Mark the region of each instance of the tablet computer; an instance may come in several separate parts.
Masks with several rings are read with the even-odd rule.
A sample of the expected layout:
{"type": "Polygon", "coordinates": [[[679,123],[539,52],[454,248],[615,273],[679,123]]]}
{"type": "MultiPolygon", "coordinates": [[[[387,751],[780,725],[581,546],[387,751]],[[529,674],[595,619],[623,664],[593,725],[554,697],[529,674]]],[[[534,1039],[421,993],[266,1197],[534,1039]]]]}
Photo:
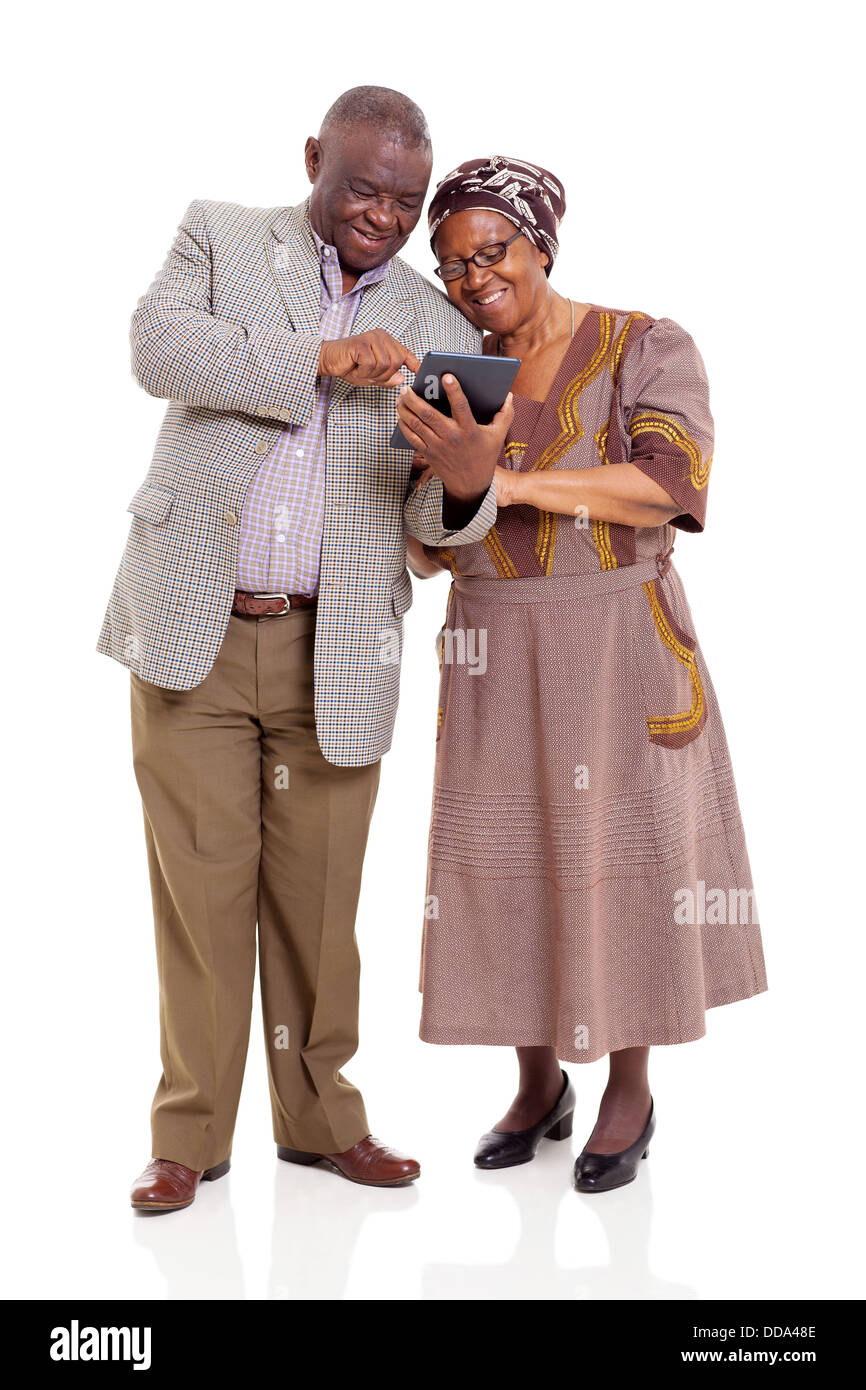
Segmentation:
{"type": "MultiPolygon", "coordinates": [[[[444,415],[451,417],[450,403],[441,379],[444,374],[452,374],[460,384],[475,419],[480,424],[489,424],[504,403],[520,365],[522,359],[433,351],[427,353],[421,363],[411,388],[444,415]]],[[[412,449],[397,423],[389,444],[396,449],[412,449]]]]}

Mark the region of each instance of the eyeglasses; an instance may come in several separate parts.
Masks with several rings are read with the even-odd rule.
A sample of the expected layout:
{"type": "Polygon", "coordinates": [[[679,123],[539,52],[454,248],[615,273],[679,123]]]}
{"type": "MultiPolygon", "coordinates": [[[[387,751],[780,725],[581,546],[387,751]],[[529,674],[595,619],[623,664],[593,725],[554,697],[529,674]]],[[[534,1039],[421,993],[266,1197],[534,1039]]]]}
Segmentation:
{"type": "Polygon", "coordinates": [[[489,244],[466,259],[454,259],[441,264],[434,268],[434,272],[444,281],[450,281],[461,277],[467,273],[469,260],[480,268],[485,268],[493,265],[504,259],[507,253],[507,247],[524,232],[519,230],[506,241],[489,244]]]}

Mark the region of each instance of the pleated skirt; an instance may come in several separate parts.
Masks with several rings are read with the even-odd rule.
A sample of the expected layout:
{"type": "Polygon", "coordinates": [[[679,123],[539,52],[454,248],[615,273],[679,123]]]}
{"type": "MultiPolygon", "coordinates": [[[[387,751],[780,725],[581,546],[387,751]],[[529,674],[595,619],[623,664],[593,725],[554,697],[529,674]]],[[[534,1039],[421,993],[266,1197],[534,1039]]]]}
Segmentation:
{"type": "Polygon", "coordinates": [[[502,580],[457,576],[452,585],[440,646],[441,669],[436,762],[421,965],[421,1038],[434,1044],[551,1045],[562,1060],[585,1063],[625,1047],[689,1042],[705,1034],[705,1010],[752,996],[767,988],[760,926],[730,756],[715,695],[678,573],[648,562],[595,574],[502,580]]]}

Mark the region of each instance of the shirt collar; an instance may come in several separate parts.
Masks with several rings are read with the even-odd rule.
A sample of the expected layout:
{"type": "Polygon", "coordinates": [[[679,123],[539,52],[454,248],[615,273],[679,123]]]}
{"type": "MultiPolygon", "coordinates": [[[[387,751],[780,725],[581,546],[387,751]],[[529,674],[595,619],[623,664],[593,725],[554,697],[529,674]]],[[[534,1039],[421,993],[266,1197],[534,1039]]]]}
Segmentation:
{"type": "MultiPolygon", "coordinates": [[[[338,251],[335,247],[324,242],[310,222],[310,230],[317,250],[319,261],[323,274],[326,266],[334,273],[334,269],[340,274],[340,265],[338,251]]],[[[380,265],[364,273],[359,277],[350,293],[354,293],[382,280],[387,276],[391,265],[391,258],[380,265]]]]}

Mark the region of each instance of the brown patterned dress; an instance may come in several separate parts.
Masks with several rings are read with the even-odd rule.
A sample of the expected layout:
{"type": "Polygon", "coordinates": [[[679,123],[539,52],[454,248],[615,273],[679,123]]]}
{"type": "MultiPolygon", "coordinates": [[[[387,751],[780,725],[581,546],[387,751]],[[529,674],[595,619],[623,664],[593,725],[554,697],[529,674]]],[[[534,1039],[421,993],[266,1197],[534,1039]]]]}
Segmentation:
{"type": "Polygon", "coordinates": [[[666,489],[683,511],[669,526],[637,529],[515,506],[501,510],[484,542],[432,553],[448,561],[453,577],[440,644],[439,722],[421,969],[422,1039],[438,1044],[553,1045],[559,1058],[584,1063],[628,1046],[682,1043],[705,1034],[705,1009],[751,996],[767,988],[761,941],[734,780],[721,717],[680,579],[669,558],[676,528],[702,531],[714,444],[705,366],[690,335],[673,320],[592,305],[577,329],[544,404],[516,396],[514,419],[500,463],[515,470],[578,469],[629,460],[666,489]]]}

